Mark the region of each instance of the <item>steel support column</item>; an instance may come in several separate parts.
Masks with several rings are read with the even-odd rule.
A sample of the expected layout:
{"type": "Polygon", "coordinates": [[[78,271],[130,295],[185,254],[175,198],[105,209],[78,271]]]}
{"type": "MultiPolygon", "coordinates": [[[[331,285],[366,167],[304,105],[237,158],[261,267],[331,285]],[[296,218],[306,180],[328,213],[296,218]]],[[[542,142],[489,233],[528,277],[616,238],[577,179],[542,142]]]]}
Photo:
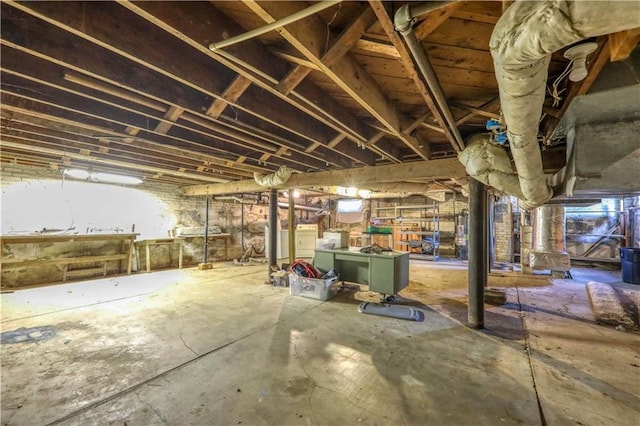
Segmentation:
{"type": "Polygon", "coordinates": [[[468,311],[468,322],[471,327],[476,328],[484,328],[484,291],[487,281],[487,252],[486,248],[488,215],[487,214],[487,193],[485,185],[470,177],[469,184],[469,223],[468,246],[468,263],[469,267],[468,276],[468,290],[469,294],[468,311]]]}
{"type": "Polygon", "coordinates": [[[288,207],[288,219],[289,241],[288,240],[289,248],[289,264],[292,264],[295,260],[296,253],[295,252],[295,211],[294,188],[289,188],[288,207]]]}
{"type": "Polygon", "coordinates": [[[210,198],[207,194],[206,198],[205,213],[205,223],[204,236],[203,259],[203,264],[207,264],[208,258],[208,242],[209,220],[210,198]]]}
{"type": "Polygon", "coordinates": [[[268,279],[270,282],[271,276],[271,267],[277,265],[277,252],[278,226],[278,204],[277,189],[270,189],[269,194],[269,228],[270,232],[269,233],[268,270],[268,279]]]}

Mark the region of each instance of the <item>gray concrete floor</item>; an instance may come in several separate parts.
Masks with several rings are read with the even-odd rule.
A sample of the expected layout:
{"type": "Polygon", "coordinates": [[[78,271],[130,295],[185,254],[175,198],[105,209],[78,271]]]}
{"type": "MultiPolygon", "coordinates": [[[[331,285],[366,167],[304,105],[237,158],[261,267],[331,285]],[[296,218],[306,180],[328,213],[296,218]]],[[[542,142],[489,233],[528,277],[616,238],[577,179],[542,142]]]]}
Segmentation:
{"type": "MultiPolygon", "coordinates": [[[[400,301],[422,309],[426,319],[421,323],[357,313],[358,302],[376,297],[368,292],[344,291],[328,302],[289,296],[288,289],[265,285],[266,266],[261,264],[235,267],[227,263],[215,264],[213,270],[172,270],[74,283],[2,294],[1,424],[102,424],[135,425],[165,424],[246,425],[502,425],[519,424],[638,425],[640,421],[640,335],[594,324],[584,284],[595,276],[605,282],[619,281],[620,274],[574,269],[574,280],[553,280],[545,276],[525,276],[507,271],[491,274],[490,286],[507,288],[508,304],[498,307],[487,306],[485,330],[477,331],[463,326],[466,319],[466,264],[450,261],[412,261],[409,287],[400,293],[400,301]]],[[[633,299],[635,289],[625,288],[633,299]]]]}

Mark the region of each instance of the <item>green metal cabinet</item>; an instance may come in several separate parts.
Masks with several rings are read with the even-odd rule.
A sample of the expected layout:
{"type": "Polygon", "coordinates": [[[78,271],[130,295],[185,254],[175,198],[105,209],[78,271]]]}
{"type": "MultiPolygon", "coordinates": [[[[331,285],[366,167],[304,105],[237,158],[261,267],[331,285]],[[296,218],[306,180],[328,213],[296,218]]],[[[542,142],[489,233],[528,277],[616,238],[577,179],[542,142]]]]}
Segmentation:
{"type": "Polygon", "coordinates": [[[408,285],[409,277],[409,253],[395,252],[384,252],[380,254],[355,252],[344,249],[327,250],[323,249],[315,249],[314,266],[320,270],[327,271],[334,269],[338,272],[341,280],[369,285],[369,290],[390,295],[397,293],[408,285]]]}

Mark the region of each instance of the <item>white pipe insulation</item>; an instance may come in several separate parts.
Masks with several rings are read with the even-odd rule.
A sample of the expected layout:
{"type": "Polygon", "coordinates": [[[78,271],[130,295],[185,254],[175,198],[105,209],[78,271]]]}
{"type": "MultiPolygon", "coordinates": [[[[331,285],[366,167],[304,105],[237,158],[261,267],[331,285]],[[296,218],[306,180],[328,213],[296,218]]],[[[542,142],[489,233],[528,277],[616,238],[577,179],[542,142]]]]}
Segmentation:
{"type": "Polygon", "coordinates": [[[291,176],[293,171],[285,165],[281,165],[276,172],[269,174],[261,174],[254,171],[254,178],[255,182],[261,186],[268,188],[274,188],[282,185],[288,181],[291,176]]]}
{"type": "Polygon", "coordinates": [[[524,208],[529,209],[546,204],[553,195],[553,189],[546,183],[538,140],[539,123],[545,96],[548,67],[552,53],[584,39],[640,27],[640,14],[637,9],[637,2],[617,1],[546,1],[516,1],[508,8],[495,26],[490,43],[500,95],[501,106],[513,157],[518,174],[521,196],[511,189],[511,184],[501,186],[501,182],[490,184],[498,189],[519,197],[524,208]]]}

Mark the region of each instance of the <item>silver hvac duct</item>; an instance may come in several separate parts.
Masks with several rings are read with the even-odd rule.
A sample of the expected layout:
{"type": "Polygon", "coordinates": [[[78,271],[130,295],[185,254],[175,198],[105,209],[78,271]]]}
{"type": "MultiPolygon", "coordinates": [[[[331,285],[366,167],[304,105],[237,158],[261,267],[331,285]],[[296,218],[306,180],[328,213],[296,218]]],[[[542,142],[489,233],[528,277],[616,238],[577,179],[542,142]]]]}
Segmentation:
{"type": "Polygon", "coordinates": [[[537,270],[546,270],[566,272],[570,270],[570,259],[569,255],[566,251],[565,236],[565,214],[564,207],[560,206],[543,206],[535,209],[533,219],[533,249],[530,254],[529,262],[532,269],[537,270]]]}
{"type": "Polygon", "coordinates": [[[530,209],[547,203],[553,195],[552,187],[548,186],[544,175],[538,140],[539,123],[546,91],[546,82],[551,54],[565,47],[588,38],[640,27],[640,15],[637,2],[611,1],[547,1],[517,1],[508,8],[495,26],[490,43],[500,95],[501,106],[513,157],[518,174],[522,195],[523,207],[530,209]]]}

